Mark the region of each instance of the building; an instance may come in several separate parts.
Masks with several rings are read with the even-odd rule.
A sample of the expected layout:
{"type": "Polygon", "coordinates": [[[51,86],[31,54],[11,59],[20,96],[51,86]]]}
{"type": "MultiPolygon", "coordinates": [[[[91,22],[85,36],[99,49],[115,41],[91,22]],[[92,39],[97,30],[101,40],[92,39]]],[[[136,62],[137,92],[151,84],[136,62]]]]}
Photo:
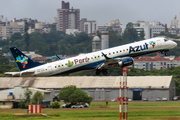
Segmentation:
{"type": "Polygon", "coordinates": [[[62,1],[62,7],[61,9],[57,9],[57,29],[58,31],[62,31],[66,32],[66,29],[78,29],[79,31],[80,27],[79,23],[80,19],[80,10],[78,9],[73,9],[73,6],[70,10],[70,6],[69,8],[70,5],[69,2],[65,3],[66,2],[62,1]]]}
{"type": "Polygon", "coordinates": [[[80,31],[83,32],[84,32],[84,24],[87,20],[87,18],[82,18],[80,21],[80,31]]]}
{"type": "Polygon", "coordinates": [[[168,33],[175,35],[178,35],[179,37],[180,33],[180,28],[169,28],[168,31],[168,33]]]}
{"type": "Polygon", "coordinates": [[[35,23],[39,22],[37,21],[39,20],[28,18],[24,18],[17,20],[19,19],[13,18],[15,19],[11,22],[15,22],[19,25],[25,26],[26,21],[28,23],[28,27],[34,29],[35,27],[35,23]]]}
{"type": "MultiPolygon", "coordinates": [[[[17,85],[19,86],[15,86],[12,88],[7,89],[3,90],[0,91],[0,108],[14,108],[12,107],[16,108],[18,107],[18,103],[24,98],[24,93],[25,91],[28,86],[26,85],[17,85]]],[[[51,99],[49,98],[53,97],[51,93],[51,91],[45,90],[29,87],[29,91],[30,90],[32,91],[32,95],[31,97],[38,91],[42,93],[45,97],[45,100],[43,100],[43,104],[49,103],[50,104],[51,99]]]]}
{"type": "Polygon", "coordinates": [[[22,25],[18,25],[18,23],[16,22],[10,22],[8,25],[4,26],[0,26],[0,32],[2,37],[7,37],[5,38],[10,37],[11,37],[11,35],[18,32],[22,34],[23,36],[24,32],[24,26],[22,25]]]}
{"type": "Polygon", "coordinates": [[[97,36],[95,36],[92,41],[92,52],[98,51],[101,50],[101,41],[99,37],[97,36]]]}
{"type": "Polygon", "coordinates": [[[95,32],[97,29],[97,24],[95,20],[87,20],[87,18],[82,18],[80,21],[80,31],[82,32],[86,32],[87,34],[91,34],[95,32]]]}
{"type": "Polygon", "coordinates": [[[134,59],[134,64],[132,66],[137,69],[141,69],[148,70],[157,69],[159,70],[164,69],[168,69],[172,67],[175,67],[180,66],[180,57],[174,59],[174,57],[172,56],[169,58],[158,56],[153,57],[147,56],[142,56],[144,57],[139,57],[139,59],[134,59]]]}
{"type": "Polygon", "coordinates": [[[101,34],[101,50],[108,49],[109,47],[109,36],[108,31],[102,31],[101,34]]]}
{"type": "Polygon", "coordinates": [[[178,21],[177,16],[175,16],[174,19],[173,18],[170,22],[170,28],[178,28],[179,20],[178,21]]]}
{"type": "Polygon", "coordinates": [[[162,32],[166,34],[167,32],[167,25],[161,24],[161,23],[157,21],[149,22],[141,21],[137,21],[137,22],[133,24],[133,26],[136,30],[138,33],[138,34],[142,31],[144,31],[145,35],[145,39],[153,38],[155,35],[156,34],[158,34],[162,32]]]}
{"type": "Polygon", "coordinates": [[[36,19],[26,18],[21,19],[17,20],[15,17],[11,22],[7,22],[7,21],[2,24],[0,21],[0,37],[8,38],[12,36],[11,35],[18,32],[22,35],[23,35],[25,31],[24,30],[25,24],[27,21],[29,29],[28,32],[31,33],[36,31],[35,29],[35,25],[38,21],[36,19]]]}
{"type": "Polygon", "coordinates": [[[86,34],[91,34],[97,30],[97,25],[96,21],[86,21],[84,24],[84,32],[88,33],[86,34]]]}
{"type": "Polygon", "coordinates": [[[81,32],[77,29],[66,29],[66,34],[73,35],[75,35],[75,33],[79,33],[81,32]]]}
{"type": "MultiPolygon", "coordinates": [[[[123,76],[97,76],[99,77],[93,76],[82,76],[80,77],[74,76],[70,77],[0,77],[0,83],[1,81],[0,90],[1,88],[0,95],[1,99],[7,98],[7,95],[12,91],[15,96],[15,97],[19,95],[19,94],[23,94],[23,92],[22,88],[18,87],[17,92],[16,94],[15,88],[13,92],[12,90],[15,86],[24,85],[29,86],[29,88],[51,91],[51,93],[45,97],[47,98],[45,99],[52,101],[54,95],[58,95],[60,90],[64,87],[70,85],[75,85],[76,87],[81,89],[85,91],[88,95],[92,97],[94,101],[103,101],[106,99],[110,101],[118,98],[119,96],[119,85],[120,79],[123,80],[123,76]]],[[[128,94],[128,98],[134,100],[141,100],[144,98],[148,98],[148,100],[156,100],[157,97],[165,97],[169,100],[173,100],[172,99],[175,95],[175,84],[172,76],[128,76],[127,79],[128,94]]]]}
{"type": "Polygon", "coordinates": [[[108,29],[112,29],[113,31],[117,31],[118,36],[119,35],[122,35],[123,31],[124,31],[123,26],[119,21],[118,19],[114,20],[111,20],[108,24],[104,25],[98,25],[98,30],[103,31],[108,31],[108,29]]]}

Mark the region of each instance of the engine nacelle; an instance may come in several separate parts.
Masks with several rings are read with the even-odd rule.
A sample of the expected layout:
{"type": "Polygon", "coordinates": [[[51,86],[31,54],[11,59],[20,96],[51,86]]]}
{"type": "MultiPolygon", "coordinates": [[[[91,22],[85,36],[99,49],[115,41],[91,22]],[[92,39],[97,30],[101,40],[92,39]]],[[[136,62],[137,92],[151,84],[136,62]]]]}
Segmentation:
{"type": "Polygon", "coordinates": [[[131,57],[127,57],[129,58],[125,58],[118,62],[118,63],[120,67],[124,67],[132,65],[134,62],[133,58],[131,57]]]}

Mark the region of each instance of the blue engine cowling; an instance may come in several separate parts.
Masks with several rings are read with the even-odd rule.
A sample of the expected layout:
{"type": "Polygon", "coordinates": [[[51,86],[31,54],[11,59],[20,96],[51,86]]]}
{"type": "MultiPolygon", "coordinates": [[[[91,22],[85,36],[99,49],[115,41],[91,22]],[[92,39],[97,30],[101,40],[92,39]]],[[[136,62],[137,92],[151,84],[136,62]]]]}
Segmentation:
{"type": "Polygon", "coordinates": [[[118,63],[120,67],[124,67],[132,65],[134,62],[133,58],[131,57],[127,57],[129,58],[125,58],[118,62],[118,63]]]}

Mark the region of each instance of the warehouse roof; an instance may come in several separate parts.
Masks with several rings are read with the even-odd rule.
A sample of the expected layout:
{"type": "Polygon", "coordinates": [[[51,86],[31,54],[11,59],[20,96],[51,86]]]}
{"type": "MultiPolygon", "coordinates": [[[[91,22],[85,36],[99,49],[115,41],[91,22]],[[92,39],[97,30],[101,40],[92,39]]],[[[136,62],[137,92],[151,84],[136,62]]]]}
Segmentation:
{"type": "MultiPolygon", "coordinates": [[[[98,76],[74,76],[68,77],[70,76],[66,77],[0,77],[0,88],[13,88],[14,86],[21,85],[26,85],[30,87],[39,88],[63,88],[64,86],[71,85],[75,85],[79,88],[119,88],[120,79],[123,80],[123,76],[100,76],[96,77],[98,76]]],[[[128,76],[127,79],[127,86],[130,88],[169,88],[172,81],[172,76],[128,76]]]]}

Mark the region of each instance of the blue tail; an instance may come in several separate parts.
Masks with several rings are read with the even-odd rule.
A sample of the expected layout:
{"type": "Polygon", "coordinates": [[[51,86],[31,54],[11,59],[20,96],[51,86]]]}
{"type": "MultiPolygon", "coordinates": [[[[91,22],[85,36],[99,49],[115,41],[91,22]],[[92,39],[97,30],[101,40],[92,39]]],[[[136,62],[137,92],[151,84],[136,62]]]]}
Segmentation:
{"type": "Polygon", "coordinates": [[[36,67],[43,64],[34,62],[19,50],[15,47],[10,47],[12,48],[9,48],[12,55],[17,66],[20,72],[21,71],[26,70],[31,68],[36,67]]]}

